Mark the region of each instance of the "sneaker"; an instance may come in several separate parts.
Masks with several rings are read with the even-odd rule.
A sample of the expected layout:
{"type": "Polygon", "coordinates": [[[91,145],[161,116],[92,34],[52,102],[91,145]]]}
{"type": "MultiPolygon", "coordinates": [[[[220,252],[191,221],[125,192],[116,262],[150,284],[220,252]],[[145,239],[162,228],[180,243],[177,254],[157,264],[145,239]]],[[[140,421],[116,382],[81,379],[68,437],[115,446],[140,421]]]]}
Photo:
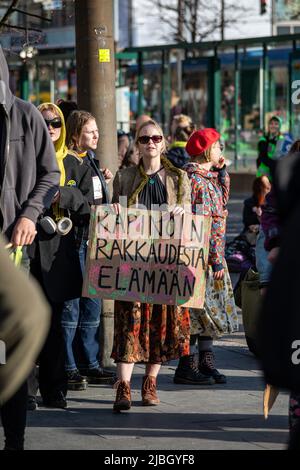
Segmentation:
{"type": "Polygon", "coordinates": [[[38,407],[37,401],[35,396],[28,396],[27,403],[27,410],[30,411],[35,411],[38,407]]]}
{"type": "Polygon", "coordinates": [[[96,368],[88,369],[85,372],[86,378],[89,384],[111,384],[115,383],[116,379],[116,374],[113,372],[103,369],[100,367],[96,368]]]}
{"type": "Polygon", "coordinates": [[[64,392],[58,392],[55,396],[45,399],[43,399],[43,403],[45,407],[54,408],[58,408],[63,409],[67,408],[67,402],[66,398],[63,393],[64,392]]]}
{"type": "Polygon", "coordinates": [[[82,376],[77,369],[73,371],[69,371],[67,372],[68,382],[68,390],[82,391],[87,389],[88,383],[86,377],[82,376]]]}
{"type": "Polygon", "coordinates": [[[217,384],[222,384],[227,383],[227,379],[225,375],[220,373],[216,368],[215,366],[215,362],[214,353],[211,351],[199,351],[199,364],[198,368],[200,372],[208,376],[212,377],[217,384]]]}
{"type": "Polygon", "coordinates": [[[215,384],[215,380],[211,377],[199,371],[195,363],[194,359],[194,355],[189,355],[187,356],[182,356],[179,361],[179,363],[174,375],[173,382],[176,384],[181,384],[202,385],[211,385],[215,384]]]}

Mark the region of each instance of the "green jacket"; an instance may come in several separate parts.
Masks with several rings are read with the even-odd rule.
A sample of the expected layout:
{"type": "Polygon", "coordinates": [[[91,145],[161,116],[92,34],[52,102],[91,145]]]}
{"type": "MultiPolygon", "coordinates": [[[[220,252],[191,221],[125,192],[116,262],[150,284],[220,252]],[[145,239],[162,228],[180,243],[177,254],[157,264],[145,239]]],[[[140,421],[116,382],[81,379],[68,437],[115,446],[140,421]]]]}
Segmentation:
{"type": "Polygon", "coordinates": [[[259,177],[265,175],[272,181],[272,176],[275,169],[276,162],[278,155],[277,149],[278,143],[282,143],[284,136],[280,134],[278,136],[271,138],[268,134],[261,137],[258,143],[257,171],[256,176],[259,177]]]}

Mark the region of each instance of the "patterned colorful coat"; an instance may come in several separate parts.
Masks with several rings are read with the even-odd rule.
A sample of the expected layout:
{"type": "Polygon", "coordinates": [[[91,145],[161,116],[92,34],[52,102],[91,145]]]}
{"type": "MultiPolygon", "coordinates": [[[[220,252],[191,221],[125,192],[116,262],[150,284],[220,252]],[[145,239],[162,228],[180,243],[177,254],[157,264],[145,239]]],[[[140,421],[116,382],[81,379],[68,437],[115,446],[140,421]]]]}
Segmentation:
{"type": "Polygon", "coordinates": [[[190,179],[192,191],[191,200],[192,198],[192,209],[195,214],[212,216],[212,225],[210,242],[209,263],[212,267],[214,272],[223,269],[224,265],[223,263],[225,254],[225,242],[226,220],[227,212],[226,207],[229,198],[230,180],[229,176],[225,168],[217,171],[209,171],[202,168],[198,163],[190,162],[184,167],[190,179]]]}

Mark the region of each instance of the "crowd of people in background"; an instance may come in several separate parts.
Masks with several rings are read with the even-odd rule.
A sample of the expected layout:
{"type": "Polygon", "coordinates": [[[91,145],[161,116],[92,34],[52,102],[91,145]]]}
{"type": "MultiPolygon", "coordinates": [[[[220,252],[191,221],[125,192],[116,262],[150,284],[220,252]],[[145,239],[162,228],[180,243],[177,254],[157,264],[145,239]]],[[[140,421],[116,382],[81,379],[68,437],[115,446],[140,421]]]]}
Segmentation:
{"type": "MultiPolygon", "coordinates": [[[[20,171],[24,166],[20,149],[13,146],[7,152],[19,163],[9,170],[13,181],[1,202],[1,230],[11,242],[12,248],[23,246],[23,263],[37,281],[51,309],[49,333],[29,377],[1,408],[7,449],[23,449],[26,418],[26,409],[35,410],[38,406],[36,398],[38,387],[44,407],[67,408],[67,390],[85,390],[89,384],[114,384],[116,391],[113,412],[131,409],[131,377],[135,363],[145,363],[145,370],[141,390],[143,406],[156,406],[160,404],[157,378],[162,364],[173,359],[179,359],[173,380],[176,385],[221,385],[227,382],[227,377],[217,369],[213,349],[213,340],[238,330],[238,319],[229,269],[245,272],[253,266],[260,272],[262,289],[269,285],[272,265],[277,257],[281,231],[294,210],[286,199],[281,220],[270,228],[266,221],[267,214],[273,217],[282,191],[279,184],[273,188],[278,163],[285,153],[299,155],[299,141],[290,150],[284,137],[280,132],[281,122],[277,115],[270,119],[268,131],[258,142],[257,176],[253,183],[253,193],[244,203],[242,233],[226,248],[226,225],[230,184],[221,136],[216,129],[208,128],[197,130],[188,115],[174,115],[167,138],[159,124],[145,114],[137,119],[134,134],[117,130],[118,152],[118,171],[114,176],[108,168],[101,168],[95,156],[99,138],[98,126],[95,117],[72,102],[43,103],[38,109],[15,98],[9,91],[8,72],[4,56],[0,48],[1,79],[6,83],[6,96],[1,102],[1,186],[8,167],[6,140],[10,131],[13,137],[23,125],[24,136],[30,135],[32,140],[25,154],[31,152],[31,161],[26,163],[27,173],[20,184],[20,171]],[[184,214],[184,206],[189,205],[193,214],[210,216],[212,220],[204,304],[203,309],[190,309],[177,305],[159,305],[137,302],[115,301],[113,358],[117,365],[115,372],[103,369],[100,359],[99,331],[102,300],[82,297],[82,287],[88,246],[90,209],[92,205],[111,204],[118,213],[121,196],[127,196],[128,206],[146,206],[149,211],[154,204],[169,204],[174,216],[184,214]],[[112,201],[107,185],[114,177],[112,201]],[[33,116],[31,123],[25,116],[33,116]]],[[[298,388],[291,390],[290,410],[292,439],[299,427],[300,403],[298,388]]],[[[267,296],[266,309],[270,308],[271,299],[267,296]]],[[[273,381],[280,385],[280,377],[273,381]]]]}

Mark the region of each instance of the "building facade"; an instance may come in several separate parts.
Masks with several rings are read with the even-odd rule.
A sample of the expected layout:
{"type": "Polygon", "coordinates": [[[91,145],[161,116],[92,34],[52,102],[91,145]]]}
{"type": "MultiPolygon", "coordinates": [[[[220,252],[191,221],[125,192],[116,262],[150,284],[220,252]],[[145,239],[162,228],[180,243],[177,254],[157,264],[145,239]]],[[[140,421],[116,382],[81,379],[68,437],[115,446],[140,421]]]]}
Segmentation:
{"type": "MultiPolygon", "coordinates": [[[[59,98],[72,100],[76,100],[77,95],[76,82],[75,43],[75,21],[74,0],[21,0],[17,8],[31,15],[15,12],[9,17],[9,24],[21,26],[23,30],[5,28],[0,33],[0,42],[7,54],[11,72],[11,84],[15,94],[36,104],[47,101],[55,101],[59,98]],[[37,54],[24,60],[20,57],[20,53],[29,45],[36,49],[37,54]]],[[[115,0],[116,38],[116,48],[123,48],[133,45],[132,10],[132,0],[115,0]]],[[[10,2],[7,2],[6,8],[0,9],[0,18],[4,15],[10,2]]]]}

